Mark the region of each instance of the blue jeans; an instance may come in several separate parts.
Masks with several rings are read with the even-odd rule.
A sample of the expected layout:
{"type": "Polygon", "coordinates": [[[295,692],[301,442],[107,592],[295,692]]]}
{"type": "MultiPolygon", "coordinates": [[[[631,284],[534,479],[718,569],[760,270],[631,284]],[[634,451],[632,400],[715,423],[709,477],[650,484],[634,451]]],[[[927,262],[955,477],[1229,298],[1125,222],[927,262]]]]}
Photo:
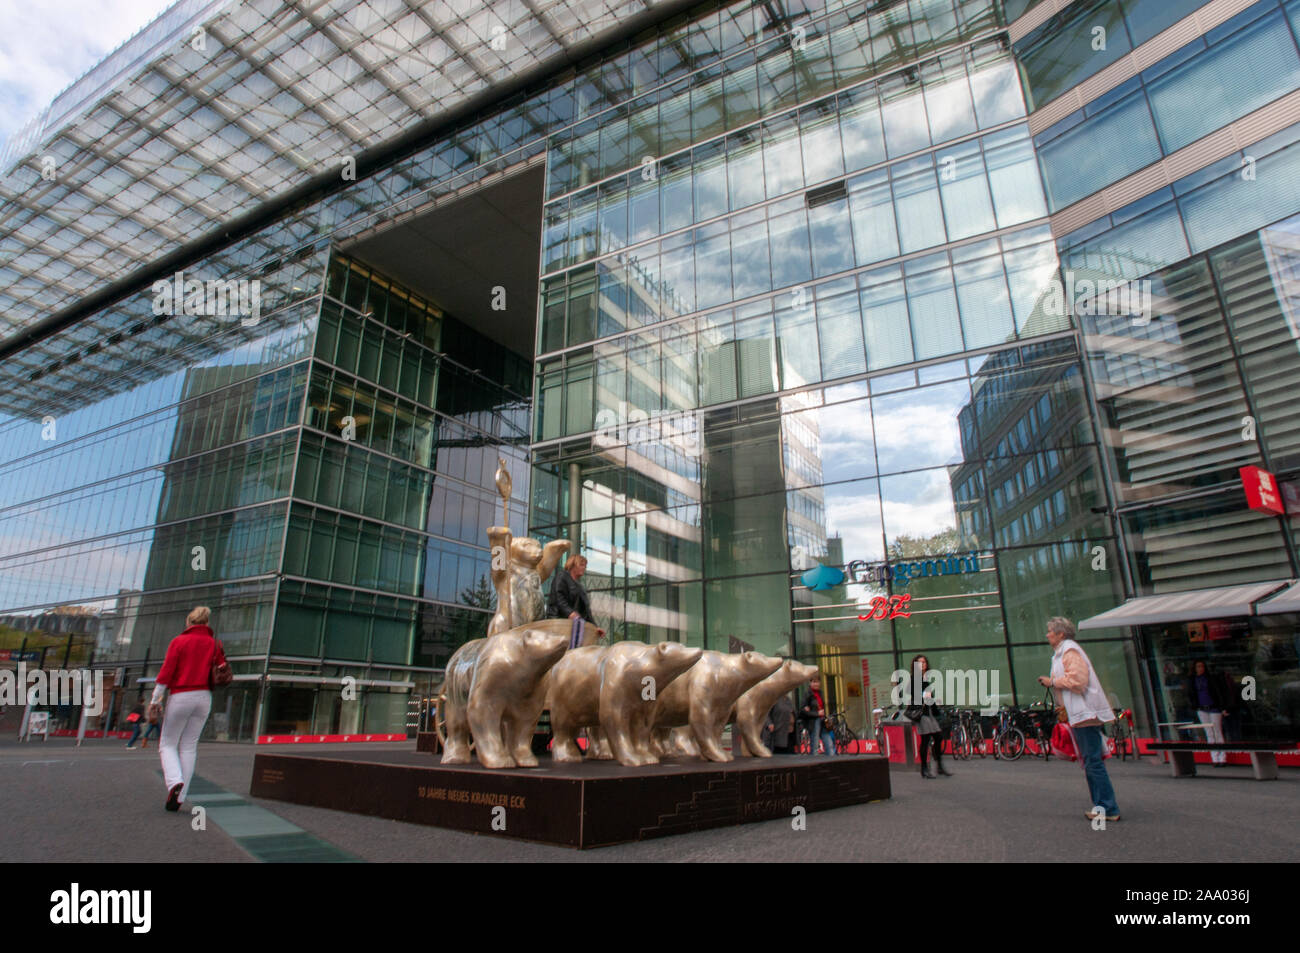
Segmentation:
{"type": "Polygon", "coordinates": [[[1090,807],[1102,807],[1108,817],[1119,815],[1119,810],[1112,785],[1105,766],[1103,756],[1105,740],[1102,726],[1072,727],[1083,763],[1091,800],[1090,807]]]}
{"type": "Polygon", "coordinates": [[[817,754],[819,736],[825,748],[825,753],[831,756],[835,755],[835,742],[833,733],[824,727],[824,719],[818,718],[809,722],[810,754],[817,754]]]}
{"type": "Polygon", "coordinates": [[[130,746],[134,745],[142,733],[144,733],[146,742],[150,737],[159,738],[159,728],[158,724],[150,724],[143,718],[133,724],[133,733],[127,744],[130,746]]]}

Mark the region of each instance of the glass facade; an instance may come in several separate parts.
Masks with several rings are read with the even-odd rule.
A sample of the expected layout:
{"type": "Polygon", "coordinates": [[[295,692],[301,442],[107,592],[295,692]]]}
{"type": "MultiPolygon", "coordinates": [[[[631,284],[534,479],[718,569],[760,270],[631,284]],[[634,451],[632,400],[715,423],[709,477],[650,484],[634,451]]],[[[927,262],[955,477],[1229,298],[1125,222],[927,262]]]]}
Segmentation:
{"type": "MultiPolygon", "coordinates": [[[[617,23],[628,10],[560,2],[431,13],[406,29],[369,3],[338,4],[349,29],[393,33],[354,97],[339,89],[329,50],[302,59],[277,45],[267,57],[295,65],[274,125],[258,83],[224,60],[187,66],[248,121],[224,125],[230,149],[207,163],[131,139],[156,167],[109,210],[101,189],[74,176],[41,192],[29,145],[64,143],[65,100],[4,153],[23,189],[3,193],[22,255],[0,258],[7,380],[0,397],[0,647],[79,658],[148,678],[190,605],[211,604],[238,679],[218,695],[215,737],[404,731],[409,700],[433,689],[452,650],[484,630],[493,606],[485,526],[500,519],[492,474],[503,457],[514,478],[512,532],[572,540],[591,559],[585,581],[610,636],[789,654],[817,663],[854,729],[870,733],[874,709],[889,706],[889,674],[923,651],[937,670],[981,671],[1002,703],[1038,701],[1048,616],[1090,617],[1135,597],[1300,576],[1295,520],[1246,507],[1237,468],[1257,464],[1287,483],[1300,477],[1300,434],[1287,407],[1297,384],[1300,124],[1272,127],[1124,202],[1091,202],[1100,191],[1281,100],[1300,86],[1300,0],[1261,0],[1098,92],[1097,75],[1205,5],[1197,0],[1078,0],[1018,35],[1029,0],[909,0],[894,4],[736,1],[617,23]],[[183,278],[259,283],[258,315],[157,305],[162,255],[192,249],[183,278]],[[404,52],[445,32],[489,43],[496,26],[508,41],[478,62],[458,48],[421,67],[404,52]],[[1145,289],[1151,315],[1111,314],[1077,289],[1090,282],[1145,289]],[[324,143],[310,125],[325,106],[350,116],[355,141],[324,143]],[[434,260],[427,250],[489,247],[508,230],[528,252],[434,260]],[[555,25],[575,21],[594,42],[577,62],[561,61],[555,25]],[[522,276],[530,314],[486,304],[508,274],[522,276]],[[104,241],[67,237],[57,224],[103,207],[104,241]],[[312,161],[248,144],[256,123],[269,124],[312,161]],[[377,145],[350,177],[306,174],[377,145]],[[37,318],[81,302],[85,312],[37,334],[37,318]],[[517,182],[533,182],[532,207],[493,199],[517,182]],[[845,573],[831,586],[805,581],[818,564],[845,573]],[[428,98],[429,75],[448,81],[445,103],[428,98]],[[110,303],[86,297],[120,272],[110,303]],[[252,163],[241,189],[219,186],[252,163]]],[[[1145,730],[1183,714],[1177,682],[1190,659],[1210,657],[1233,677],[1267,666],[1266,695],[1235,724],[1255,736],[1292,724],[1286,686],[1298,676],[1292,615],[1233,621],[1230,639],[1200,639],[1183,626],[1083,631],[1115,706],[1134,707],[1145,730]]],[[[220,118],[197,107],[176,120],[193,132],[220,118]]],[[[189,3],[170,13],[170,30],[205,12],[189,3]]]]}

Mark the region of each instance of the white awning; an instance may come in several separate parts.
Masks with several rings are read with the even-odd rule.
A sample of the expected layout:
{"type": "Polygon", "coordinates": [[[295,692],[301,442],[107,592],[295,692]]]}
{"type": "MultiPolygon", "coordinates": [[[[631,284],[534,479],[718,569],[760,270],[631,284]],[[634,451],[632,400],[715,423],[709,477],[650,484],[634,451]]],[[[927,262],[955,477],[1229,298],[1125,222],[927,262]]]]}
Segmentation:
{"type": "Polygon", "coordinates": [[[1259,603],[1256,607],[1256,614],[1261,615],[1283,613],[1300,613],[1300,582],[1293,580],[1288,588],[1259,603]]]}
{"type": "Polygon", "coordinates": [[[1254,614],[1254,605],[1288,584],[1287,579],[1268,582],[1219,588],[1193,590],[1131,599],[1117,607],[1081,621],[1078,625],[1079,630],[1247,616],[1254,614]]]}

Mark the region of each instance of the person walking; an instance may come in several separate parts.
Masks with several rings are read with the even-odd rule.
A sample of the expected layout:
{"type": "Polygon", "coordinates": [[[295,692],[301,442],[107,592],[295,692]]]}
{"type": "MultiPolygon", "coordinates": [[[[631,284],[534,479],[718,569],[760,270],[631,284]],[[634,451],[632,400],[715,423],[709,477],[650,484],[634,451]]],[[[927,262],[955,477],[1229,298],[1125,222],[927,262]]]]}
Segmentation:
{"type": "Polygon", "coordinates": [[[143,727],[147,725],[146,716],[146,708],[142,691],[137,697],[136,703],[126,717],[127,722],[132,725],[132,734],[126,745],[126,749],[133,749],[142,732],[143,727]]]}
{"type": "MultiPolygon", "coordinates": [[[[575,621],[580,620],[591,626],[595,625],[588,593],[579,581],[585,573],[588,562],[584,556],[574,554],[567,559],[563,571],[555,575],[548,599],[547,618],[568,618],[575,621]]],[[[576,625],[572,647],[578,647],[580,643],[576,625]]],[[[604,629],[596,628],[596,638],[604,637],[604,629]]]]}
{"type": "Polygon", "coordinates": [[[831,707],[822,692],[819,675],[814,675],[810,681],[809,692],[800,708],[800,718],[808,727],[810,744],[808,753],[816,755],[818,748],[819,737],[826,755],[835,756],[835,745],[834,736],[827,726],[832,713],[831,707]]]}
{"type": "Polygon", "coordinates": [[[159,711],[165,693],[167,700],[160,750],[165,785],[168,791],[165,810],[176,812],[184,802],[195,768],[198,740],[210,712],[212,700],[211,681],[214,667],[227,665],[223,649],[209,625],[210,609],[200,605],[190,612],[186,620],[187,628],[169,644],[164,662],[158,675],[150,707],[155,713],[159,711]]]}
{"type": "Polygon", "coordinates": [[[921,776],[926,779],[935,779],[936,775],[929,769],[929,754],[932,749],[936,768],[940,776],[949,777],[954,776],[944,766],[942,760],[942,748],[944,735],[938,712],[931,693],[924,689],[924,676],[928,668],[928,659],[923,655],[916,655],[911,662],[913,703],[906,709],[905,714],[916,726],[920,736],[919,755],[921,776]]]}
{"type": "MultiPolygon", "coordinates": [[[[1206,731],[1206,740],[1211,743],[1224,743],[1224,716],[1228,714],[1228,695],[1225,682],[1218,674],[1211,671],[1203,660],[1196,660],[1185,686],[1188,707],[1196,711],[1199,722],[1210,726],[1206,731]]],[[[1226,751],[1211,751],[1212,763],[1220,766],[1226,764],[1226,751]]]]}
{"type": "Polygon", "coordinates": [[[148,709],[154,707],[149,705],[146,711],[146,723],[141,744],[141,748],[147,749],[149,740],[153,738],[156,742],[160,739],[161,723],[163,719],[161,711],[150,713],[148,709]]]}
{"type": "Polygon", "coordinates": [[[1092,821],[1102,812],[1107,821],[1119,821],[1121,816],[1114,791],[1104,763],[1105,739],[1102,726],[1115,720],[1113,709],[1087,654],[1075,639],[1074,623],[1062,617],[1054,617],[1047,622],[1046,638],[1054,651],[1051,664],[1051,675],[1038,677],[1038,683],[1053,690],[1058,706],[1063,708],[1084,768],[1092,805],[1085,814],[1092,821]]]}

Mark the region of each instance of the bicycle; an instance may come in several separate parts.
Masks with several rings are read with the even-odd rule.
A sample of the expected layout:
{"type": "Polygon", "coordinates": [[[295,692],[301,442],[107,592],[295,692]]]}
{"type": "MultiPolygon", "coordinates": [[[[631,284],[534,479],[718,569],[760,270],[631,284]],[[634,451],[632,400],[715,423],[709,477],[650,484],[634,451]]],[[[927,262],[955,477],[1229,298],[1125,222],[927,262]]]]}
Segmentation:
{"type": "Polygon", "coordinates": [[[994,755],[997,759],[1013,761],[1019,759],[1024,752],[1026,743],[1023,731],[1015,725],[1014,710],[1008,706],[1004,706],[999,712],[998,719],[998,725],[994,737],[994,755]]]}
{"type": "Polygon", "coordinates": [[[950,752],[955,759],[969,760],[972,753],[972,744],[969,727],[969,717],[970,713],[954,709],[951,718],[951,725],[949,734],[950,752]]]}
{"type": "Polygon", "coordinates": [[[877,747],[877,753],[888,759],[889,753],[888,737],[884,729],[883,718],[884,720],[884,709],[877,708],[872,710],[872,716],[875,727],[874,730],[874,735],[877,747]]]}
{"type": "Polygon", "coordinates": [[[1029,731],[1025,732],[1034,740],[1038,749],[1036,755],[1050,761],[1051,753],[1051,733],[1056,719],[1054,707],[1048,706],[1041,710],[1036,703],[1021,712],[1022,722],[1029,731]]]}
{"type": "Polygon", "coordinates": [[[1109,742],[1111,746],[1112,756],[1117,755],[1123,760],[1127,760],[1131,752],[1135,760],[1139,760],[1142,754],[1138,746],[1133,713],[1131,709],[1113,709],[1116,718],[1109,742]]]}
{"type": "Polygon", "coordinates": [[[978,712],[971,710],[954,711],[953,740],[952,749],[954,756],[969,761],[976,752],[982,758],[987,756],[986,741],[978,712]]]}
{"type": "Polygon", "coordinates": [[[828,717],[826,727],[833,733],[835,749],[837,754],[855,753],[857,741],[857,735],[848,725],[842,713],[837,713],[828,717]]]}
{"type": "Polygon", "coordinates": [[[971,752],[977,752],[982,760],[987,756],[987,746],[982,724],[982,717],[976,712],[968,713],[970,720],[967,730],[968,741],[967,746],[968,752],[967,757],[968,761],[971,752]]]}

